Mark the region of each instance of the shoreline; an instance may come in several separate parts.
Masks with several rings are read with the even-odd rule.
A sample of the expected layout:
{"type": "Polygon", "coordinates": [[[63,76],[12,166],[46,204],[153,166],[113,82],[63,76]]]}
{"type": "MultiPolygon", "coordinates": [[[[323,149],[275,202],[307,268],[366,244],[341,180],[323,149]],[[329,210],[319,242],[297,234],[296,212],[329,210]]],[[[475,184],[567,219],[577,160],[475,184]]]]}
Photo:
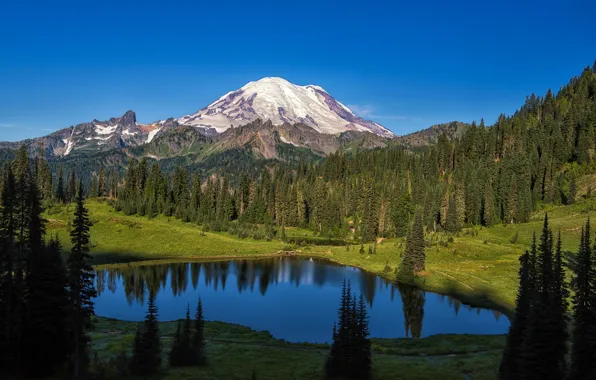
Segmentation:
{"type": "MultiPolygon", "coordinates": [[[[349,264],[335,257],[331,254],[311,253],[305,253],[301,251],[279,251],[273,253],[240,255],[242,254],[210,256],[174,256],[170,258],[166,257],[148,260],[139,260],[116,263],[99,264],[92,267],[95,269],[105,269],[123,266],[136,266],[157,264],[161,263],[202,262],[212,262],[232,260],[254,260],[281,257],[316,258],[332,263],[346,266],[358,269],[369,273],[390,281],[399,282],[392,275],[388,276],[386,272],[379,272],[368,269],[360,265],[349,264]]],[[[500,312],[510,320],[514,313],[513,306],[503,302],[497,302],[485,297],[481,294],[468,292],[457,289],[447,289],[443,287],[433,285],[426,282],[426,277],[416,276],[414,282],[400,282],[406,285],[412,286],[425,291],[455,298],[464,304],[473,307],[494,310],[500,312]]]]}

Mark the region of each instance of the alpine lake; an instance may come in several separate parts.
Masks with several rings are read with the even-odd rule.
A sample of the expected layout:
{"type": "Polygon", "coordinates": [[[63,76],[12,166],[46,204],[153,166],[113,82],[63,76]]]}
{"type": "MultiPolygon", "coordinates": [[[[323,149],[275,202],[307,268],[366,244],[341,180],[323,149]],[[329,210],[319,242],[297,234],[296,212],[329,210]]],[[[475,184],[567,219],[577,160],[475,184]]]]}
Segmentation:
{"type": "Polygon", "coordinates": [[[161,322],[184,318],[188,306],[193,315],[200,296],[203,306],[205,319],[244,325],[256,330],[267,330],[276,338],[292,342],[322,343],[331,341],[333,325],[337,318],[343,280],[349,281],[352,292],[358,297],[363,296],[368,308],[371,338],[417,338],[440,334],[505,334],[509,326],[509,318],[497,311],[468,306],[451,297],[428,292],[406,285],[387,280],[359,269],[330,263],[325,261],[292,257],[277,257],[265,259],[197,262],[131,264],[97,269],[95,281],[98,293],[95,303],[95,313],[99,316],[131,321],[141,321],[145,316],[149,291],[155,292],[161,322]]]}

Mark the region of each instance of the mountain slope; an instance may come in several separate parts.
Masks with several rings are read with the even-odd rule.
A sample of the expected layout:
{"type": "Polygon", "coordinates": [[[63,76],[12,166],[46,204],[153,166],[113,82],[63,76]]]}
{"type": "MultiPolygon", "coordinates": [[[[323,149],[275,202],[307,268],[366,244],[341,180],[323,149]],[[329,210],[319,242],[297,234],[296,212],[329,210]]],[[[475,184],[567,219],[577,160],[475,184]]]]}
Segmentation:
{"type": "Polygon", "coordinates": [[[179,124],[189,125],[207,129],[211,128],[221,133],[232,127],[237,127],[259,119],[266,121],[269,120],[275,125],[300,123],[311,127],[320,133],[331,134],[336,134],[351,130],[356,131],[369,132],[386,137],[393,137],[393,133],[377,123],[363,119],[357,116],[347,107],[332,97],[321,87],[312,85],[302,86],[295,85],[282,78],[274,77],[267,77],[257,81],[250,82],[238,90],[227,93],[208,106],[191,115],[183,116],[177,120],[179,124]]]}
{"type": "Polygon", "coordinates": [[[16,142],[0,142],[0,150],[16,150],[21,145],[26,145],[32,154],[37,154],[38,150],[42,149],[44,154],[47,158],[109,151],[115,149],[138,146],[149,142],[158,134],[177,127],[177,123],[172,119],[152,124],[141,124],[136,122],[136,114],[132,111],[128,111],[121,117],[102,121],[94,120],[87,123],[83,123],[60,130],[43,137],[16,142]]]}

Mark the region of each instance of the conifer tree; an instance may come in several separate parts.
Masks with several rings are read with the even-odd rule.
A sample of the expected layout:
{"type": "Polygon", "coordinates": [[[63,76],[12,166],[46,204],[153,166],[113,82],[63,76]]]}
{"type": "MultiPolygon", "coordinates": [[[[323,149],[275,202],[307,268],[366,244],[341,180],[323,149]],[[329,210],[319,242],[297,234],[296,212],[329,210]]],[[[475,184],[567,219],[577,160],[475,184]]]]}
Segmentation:
{"type": "Polygon", "coordinates": [[[340,377],[347,378],[367,378],[370,376],[371,364],[371,344],[368,338],[369,333],[367,313],[363,295],[360,296],[360,301],[358,302],[355,295],[352,296],[349,281],[344,280],[341,293],[340,306],[338,310],[338,324],[334,323],[332,335],[333,340],[330,351],[325,364],[325,373],[328,378],[340,377]]]}
{"type": "Polygon", "coordinates": [[[569,337],[567,330],[569,320],[567,316],[569,305],[568,299],[569,295],[569,290],[566,278],[561,249],[562,244],[560,231],[559,230],[555,250],[553,266],[553,276],[551,300],[553,330],[555,334],[551,342],[554,350],[553,356],[554,360],[558,361],[558,374],[564,377],[567,373],[567,341],[569,337]]]}
{"type": "Polygon", "coordinates": [[[554,281],[553,268],[552,234],[548,226],[548,216],[545,215],[538,251],[533,301],[529,316],[530,321],[524,335],[522,349],[520,368],[523,380],[540,379],[550,379],[555,380],[564,378],[565,374],[561,372],[560,363],[564,358],[557,357],[562,352],[552,344],[559,334],[555,322],[555,313],[553,309],[553,285],[554,281]]]}
{"type": "Polygon", "coordinates": [[[94,314],[94,304],[93,299],[97,294],[94,284],[94,271],[90,264],[92,258],[89,253],[90,235],[89,230],[91,223],[84,202],[83,187],[81,182],[78,188],[72,229],[70,233],[72,244],[71,252],[68,258],[67,264],[70,311],[70,321],[72,350],[71,359],[73,367],[73,374],[75,378],[81,375],[89,362],[87,347],[90,340],[85,331],[93,327],[91,318],[94,314]]]}
{"type": "Polygon", "coordinates": [[[447,212],[447,218],[445,228],[447,232],[454,233],[460,230],[455,200],[453,197],[450,197],[447,212]]]}
{"type": "Polygon", "coordinates": [[[73,168],[69,177],[68,183],[67,186],[67,202],[71,202],[75,199],[77,190],[77,184],[76,180],[75,169],[73,168]]]}
{"type": "Polygon", "coordinates": [[[149,294],[147,313],[143,324],[138,327],[133,346],[133,354],[130,369],[133,374],[139,376],[150,376],[156,374],[159,370],[161,366],[161,345],[159,332],[158,309],[156,304],[154,291],[150,291],[149,294]]]}
{"type": "Polygon", "coordinates": [[[520,266],[518,274],[519,282],[519,286],[516,301],[516,307],[515,314],[511,322],[507,338],[507,342],[499,369],[499,379],[504,380],[516,380],[521,379],[520,359],[522,355],[522,348],[523,338],[528,327],[530,310],[531,304],[530,299],[532,295],[531,291],[532,287],[530,283],[531,279],[530,275],[529,252],[526,251],[520,258],[520,266]]]}
{"type": "Polygon", "coordinates": [[[193,340],[193,347],[196,352],[197,356],[197,360],[198,364],[204,364],[206,361],[205,349],[204,334],[204,319],[202,302],[199,296],[195,318],[195,330],[193,340]]]}
{"type": "Polygon", "coordinates": [[[64,185],[64,177],[63,170],[62,166],[60,166],[58,171],[57,178],[56,199],[61,202],[65,202],[66,198],[66,195],[64,185]]]}
{"type": "Polygon", "coordinates": [[[571,365],[569,379],[574,380],[587,379],[596,373],[596,306],[593,302],[596,292],[596,273],[594,252],[591,246],[590,229],[590,220],[588,219],[585,226],[582,231],[579,250],[577,256],[577,264],[575,276],[575,293],[573,299],[573,314],[574,326],[572,336],[571,365]]]}
{"type": "Polygon", "coordinates": [[[419,210],[416,214],[412,228],[406,240],[406,250],[400,268],[400,277],[406,279],[412,276],[416,273],[424,270],[425,268],[426,256],[424,250],[425,250],[424,233],[422,221],[422,214],[419,210]]]}

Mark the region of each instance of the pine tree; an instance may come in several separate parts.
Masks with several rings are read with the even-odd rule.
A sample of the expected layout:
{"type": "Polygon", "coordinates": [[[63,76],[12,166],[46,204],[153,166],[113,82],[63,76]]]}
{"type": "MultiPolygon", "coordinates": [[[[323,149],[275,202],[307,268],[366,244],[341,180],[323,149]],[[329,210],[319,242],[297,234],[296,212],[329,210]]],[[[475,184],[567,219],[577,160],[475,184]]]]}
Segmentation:
{"type": "Polygon", "coordinates": [[[596,370],[596,304],[591,302],[596,293],[595,282],[596,269],[594,253],[591,246],[590,229],[590,220],[588,219],[585,226],[582,230],[579,250],[577,256],[577,264],[575,276],[575,293],[573,299],[573,312],[574,326],[572,336],[571,365],[569,379],[574,380],[587,379],[594,375],[596,370]]]}
{"type": "Polygon", "coordinates": [[[198,364],[199,360],[198,354],[194,342],[195,337],[194,336],[190,316],[190,310],[187,306],[186,316],[184,320],[182,330],[180,330],[180,321],[178,324],[176,335],[169,356],[171,366],[190,366],[198,364]]]}
{"type": "Polygon", "coordinates": [[[94,304],[93,299],[97,294],[94,284],[94,272],[89,262],[93,259],[89,253],[90,236],[89,231],[91,223],[84,202],[83,187],[81,182],[78,188],[72,229],[70,233],[72,244],[71,252],[68,258],[67,265],[70,309],[70,321],[72,350],[71,359],[73,367],[73,374],[75,378],[81,375],[89,362],[87,347],[90,340],[85,331],[93,327],[91,317],[94,313],[94,304]]]}
{"type": "Polygon", "coordinates": [[[371,347],[371,343],[368,337],[370,333],[368,325],[368,317],[364,298],[361,293],[355,315],[356,325],[356,329],[355,333],[356,339],[354,343],[356,351],[354,367],[356,371],[355,378],[365,379],[370,377],[372,366],[371,347]]]}
{"type": "Polygon", "coordinates": [[[447,212],[447,218],[445,228],[447,232],[454,233],[458,232],[460,229],[458,217],[456,208],[455,199],[452,197],[450,197],[447,212]]]}
{"type": "Polygon", "coordinates": [[[367,378],[370,376],[371,364],[371,343],[368,338],[369,334],[368,319],[364,297],[360,295],[360,301],[358,302],[355,295],[352,296],[349,281],[344,280],[341,293],[340,306],[338,309],[338,319],[339,323],[334,323],[332,335],[333,340],[329,354],[325,363],[325,373],[328,378],[340,377],[351,378],[367,378]]]}
{"type": "Polygon", "coordinates": [[[530,253],[526,251],[520,258],[520,267],[518,275],[519,281],[519,286],[516,301],[516,307],[515,314],[511,322],[507,339],[507,343],[503,355],[499,370],[499,379],[504,380],[516,380],[521,379],[520,359],[522,355],[522,348],[523,338],[528,327],[531,302],[531,283],[529,257],[530,253]]]}
{"type": "Polygon", "coordinates": [[[67,186],[67,202],[71,202],[75,199],[77,190],[77,185],[75,172],[74,168],[73,168],[70,175],[67,186]]]}
{"type": "Polygon", "coordinates": [[[399,276],[403,279],[406,280],[411,277],[416,273],[425,270],[425,265],[426,259],[425,250],[424,233],[422,221],[422,213],[418,211],[416,214],[412,228],[406,240],[406,251],[401,263],[399,276]]]}
{"type": "Polygon", "coordinates": [[[161,366],[161,347],[159,331],[158,310],[155,299],[155,293],[151,290],[149,294],[147,313],[144,322],[138,328],[133,347],[133,355],[130,368],[132,374],[139,376],[150,376],[156,374],[159,370],[161,366]]]}
{"type": "Polygon", "coordinates": [[[204,319],[202,303],[201,299],[199,297],[198,301],[197,308],[195,316],[195,331],[193,339],[193,347],[197,354],[197,358],[198,364],[204,364],[206,361],[205,349],[204,334],[204,319]]]}
{"type": "Polygon", "coordinates": [[[28,298],[28,334],[26,359],[28,360],[27,373],[31,376],[49,376],[64,365],[70,343],[68,339],[68,329],[66,323],[68,319],[67,309],[68,305],[67,282],[66,270],[61,257],[62,249],[58,238],[53,238],[43,249],[43,254],[39,256],[39,261],[32,265],[29,275],[28,298]]]}
{"type": "Polygon", "coordinates": [[[553,347],[553,342],[557,337],[558,333],[556,329],[552,300],[553,288],[553,265],[552,234],[548,226],[548,216],[545,215],[543,227],[538,248],[537,264],[536,268],[537,272],[533,294],[533,301],[529,315],[529,322],[523,340],[520,367],[522,379],[550,379],[555,380],[564,378],[564,374],[560,372],[560,361],[557,350],[553,347]]]}
{"type": "Polygon", "coordinates": [[[62,166],[60,166],[58,171],[57,178],[56,199],[61,202],[65,202],[66,198],[66,195],[64,187],[64,177],[63,170],[62,166]]]}
{"type": "Polygon", "coordinates": [[[558,363],[558,374],[563,378],[567,373],[567,341],[569,337],[567,330],[569,320],[567,316],[569,291],[566,279],[564,266],[561,249],[561,235],[559,230],[555,251],[553,266],[553,276],[551,300],[552,305],[551,307],[553,320],[552,320],[555,336],[551,342],[554,349],[554,358],[558,363]]]}

